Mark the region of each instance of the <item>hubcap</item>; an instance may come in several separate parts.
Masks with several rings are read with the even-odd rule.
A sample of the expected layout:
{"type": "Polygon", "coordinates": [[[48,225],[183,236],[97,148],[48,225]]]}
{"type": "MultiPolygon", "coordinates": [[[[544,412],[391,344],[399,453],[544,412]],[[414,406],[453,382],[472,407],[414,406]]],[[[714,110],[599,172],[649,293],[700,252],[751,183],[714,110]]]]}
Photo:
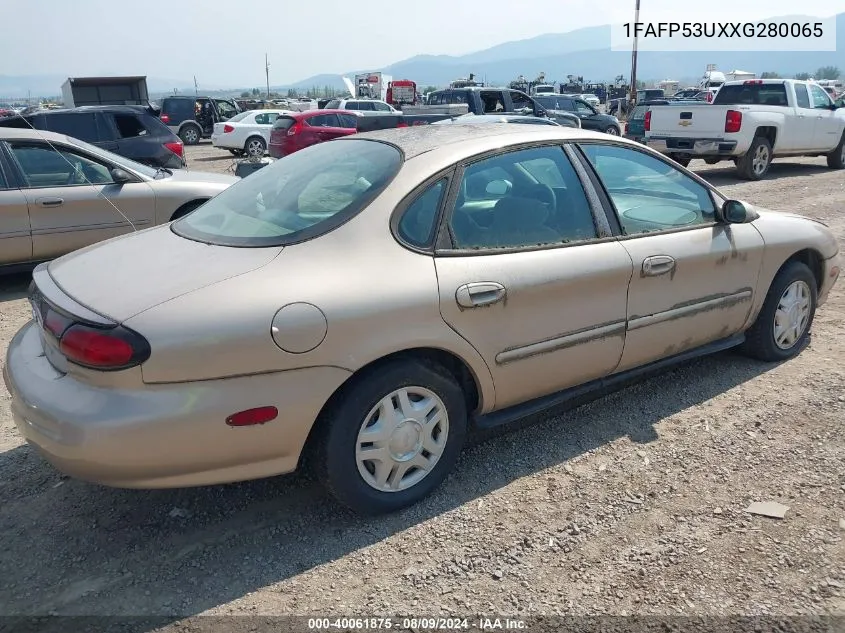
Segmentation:
{"type": "Polygon", "coordinates": [[[195,142],[197,139],[197,134],[195,130],[191,129],[190,129],[185,132],[185,134],[186,140],[191,143],[195,142]]]}
{"type": "Polygon", "coordinates": [[[774,318],[774,339],[777,346],[781,349],[786,350],[791,349],[804,334],[809,323],[811,303],[811,290],[804,281],[795,281],[787,287],[780,299],[774,318]]]}
{"type": "Polygon", "coordinates": [[[388,394],[369,412],[362,425],[357,438],[355,454],[358,471],[368,485],[381,492],[397,492],[408,489],[422,481],[433,469],[442,455],[448,438],[448,417],[444,403],[434,392],[422,387],[404,387],[388,394]]]}
{"type": "Polygon", "coordinates": [[[756,150],[752,160],[752,167],[755,174],[762,175],[765,171],[767,167],[769,159],[769,151],[765,146],[761,145],[756,150]]]}
{"type": "Polygon", "coordinates": [[[263,155],[264,151],[263,145],[257,140],[252,140],[248,145],[247,151],[249,155],[254,156],[263,155]]]}

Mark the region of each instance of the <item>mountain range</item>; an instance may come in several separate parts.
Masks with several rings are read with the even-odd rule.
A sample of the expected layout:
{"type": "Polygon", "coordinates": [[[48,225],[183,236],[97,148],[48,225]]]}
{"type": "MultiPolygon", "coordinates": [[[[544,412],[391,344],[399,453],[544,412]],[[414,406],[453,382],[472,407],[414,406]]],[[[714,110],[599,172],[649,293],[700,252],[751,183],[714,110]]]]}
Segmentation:
{"type": "MultiPolygon", "coordinates": [[[[564,33],[546,34],[523,40],[506,42],[487,49],[460,56],[438,55],[418,55],[381,68],[351,70],[342,74],[319,74],[291,84],[270,86],[275,90],[322,88],[326,86],[344,90],[343,77],[365,72],[381,71],[396,78],[413,79],[420,86],[443,86],[470,73],[489,84],[505,84],[521,75],[531,79],[544,71],[548,80],[563,81],[570,74],[583,77],[588,81],[611,81],[620,74],[627,78],[630,73],[631,53],[610,50],[610,24],[579,29],[564,33]]],[[[837,52],[758,51],[666,52],[641,51],[638,57],[638,77],[643,80],[675,79],[687,84],[698,80],[709,63],[724,71],[739,69],[760,73],[770,71],[789,76],[802,72],[813,73],[822,66],[839,66],[845,74],[845,13],[836,15],[837,52]]],[[[46,96],[59,94],[66,75],[0,76],[0,97],[21,97],[27,94],[46,96]]],[[[194,90],[192,81],[152,77],[147,77],[150,94],[170,93],[176,88],[189,94],[194,90]]],[[[771,18],[766,21],[817,21],[813,18],[792,17],[771,18]]],[[[200,88],[208,92],[223,90],[223,86],[204,85],[200,88]]],[[[232,87],[228,92],[239,92],[252,86],[232,87]]]]}

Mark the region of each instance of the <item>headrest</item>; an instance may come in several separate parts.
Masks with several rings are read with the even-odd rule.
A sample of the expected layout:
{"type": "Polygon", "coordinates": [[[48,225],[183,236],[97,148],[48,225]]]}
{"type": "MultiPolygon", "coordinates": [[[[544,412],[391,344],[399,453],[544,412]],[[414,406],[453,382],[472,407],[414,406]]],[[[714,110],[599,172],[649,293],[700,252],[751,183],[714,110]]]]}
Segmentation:
{"type": "Polygon", "coordinates": [[[547,205],[533,198],[515,197],[512,196],[500,199],[493,208],[493,224],[503,229],[526,230],[543,226],[549,215],[549,210],[547,205]]]}

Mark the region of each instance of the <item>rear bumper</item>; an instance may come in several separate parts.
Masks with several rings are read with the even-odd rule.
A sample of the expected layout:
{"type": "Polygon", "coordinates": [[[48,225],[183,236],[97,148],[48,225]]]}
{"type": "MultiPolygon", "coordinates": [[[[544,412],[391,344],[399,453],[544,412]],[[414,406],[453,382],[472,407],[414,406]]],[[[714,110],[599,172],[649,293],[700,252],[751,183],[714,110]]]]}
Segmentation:
{"type": "Polygon", "coordinates": [[[15,335],[9,346],[3,376],[11,398],[12,417],[21,434],[57,469],[76,478],[113,486],[131,488],[164,488],[215,484],[266,477],[295,470],[308,434],[324,403],[351,374],[343,369],[323,367],[228,379],[123,388],[92,386],[68,374],[59,373],[46,359],[37,327],[31,321],[15,335]],[[226,425],[225,419],[234,412],[262,406],[277,406],[279,417],[262,425],[234,428],[226,425]]]}
{"type": "Polygon", "coordinates": [[[737,141],[713,138],[674,137],[668,136],[651,136],[644,141],[648,147],[667,155],[680,155],[689,157],[696,156],[726,156],[737,155],[737,141]]]}

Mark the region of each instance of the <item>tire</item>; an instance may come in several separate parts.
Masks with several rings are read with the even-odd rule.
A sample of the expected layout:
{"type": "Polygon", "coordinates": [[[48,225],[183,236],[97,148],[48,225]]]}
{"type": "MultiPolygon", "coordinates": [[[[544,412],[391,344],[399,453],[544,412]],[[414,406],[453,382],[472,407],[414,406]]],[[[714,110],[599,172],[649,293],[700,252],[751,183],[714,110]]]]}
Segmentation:
{"type": "Polygon", "coordinates": [[[616,136],[620,136],[622,134],[621,133],[618,127],[614,125],[612,125],[607,127],[604,131],[607,134],[616,136]]]}
{"type": "Polygon", "coordinates": [[[688,167],[691,161],[691,159],[687,158],[674,158],[675,157],[672,158],[675,162],[683,167],[688,167]]]}
{"type": "Polygon", "coordinates": [[[179,132],[179,136],[186,146],[196,145],[200,142],[202,133],[201,129],[196,125],[191,124],[183,127],[179,132]]]}
{"type": "Polygon", "coordinates": [[[835,169],[845,169],[845,134],[844,132],[837,147],[832,152],[827,155],[827,163],[830,168],[835,169]]]}
{"type": "Polygon", "coordinates": [[[245,144],[243,152],[247,157],[252,157],[256,156],[262,159],[267,149],[266,143],[262,137],[253,136],[253,137],[248,138],[245,144]]]}
{"type": "MultiPolygon", "coordinates": [[[[439,366],[412,359],[398,359],[375,367],[346,388],[318,423],[311,465],[318,479],[338,502],[361,514],[377,515],[396,511],[419,502],[439,486],[452,469],[464,445],[468,426],[465,396],[459,385],[447,371],[439,366]],[[385,439],[384,460],[366,459],[361,452],[359,432],[379,426],[378,413],[380,404],[386,403],[391,410],[403,415],[397,408],[400,390],[409,395],[406,407],[413,405],[417,396],[429,397],[442,414],[434,429],[441,434],[430,445],[434,450],[429,453],[424,445],[424,437],[418,434],[418,421],[406,413],[389,440],[385,439]],[[416,476],[425,471],[412,466],[397,480],[398,467],[420,458],[432,460],[438,447],[441,451],[431,469],[415,481],[416,476]],[[397,453],[402,450],[407,451],[398,462],[397,453]],[[379,488],[378,475],[386,482],[379,488]],[[393,492],[384,490],[392,484],[393,492]],[[393,442],[392,449],[386,446],[388,442],[393,442]]],[[[375,450],[377,443],[371,443],[363,449],[375,450]]]]}
{"type": "Polygon", "coordinates": [[[783,361],[794,357],[802,350],[809,336],[815,313],[817,302],[817,289],[815,277],[807,265],[800,262],[791,262],[784,266],[775,277],[769,290],[762,308],[754,323],[747,332],[743,350],[747,355],[760,360],[771,362],[783,361]],[[779,336],[783,331],[784,326],[793,322],[795,329],[785,339],[779,336]],[[795,307],[778,314],[782,301],[789,303],[795,302],[795,307]]]}
{"type": "Polygon", "coordinates": [[[756,181],[762,179],[768,171],[772,160],[772,147],[768,140],[762,137],[755,137],[746,154],[739,158],[737,162],[737,169],[741,177],[746,180],[756,181]]]}

